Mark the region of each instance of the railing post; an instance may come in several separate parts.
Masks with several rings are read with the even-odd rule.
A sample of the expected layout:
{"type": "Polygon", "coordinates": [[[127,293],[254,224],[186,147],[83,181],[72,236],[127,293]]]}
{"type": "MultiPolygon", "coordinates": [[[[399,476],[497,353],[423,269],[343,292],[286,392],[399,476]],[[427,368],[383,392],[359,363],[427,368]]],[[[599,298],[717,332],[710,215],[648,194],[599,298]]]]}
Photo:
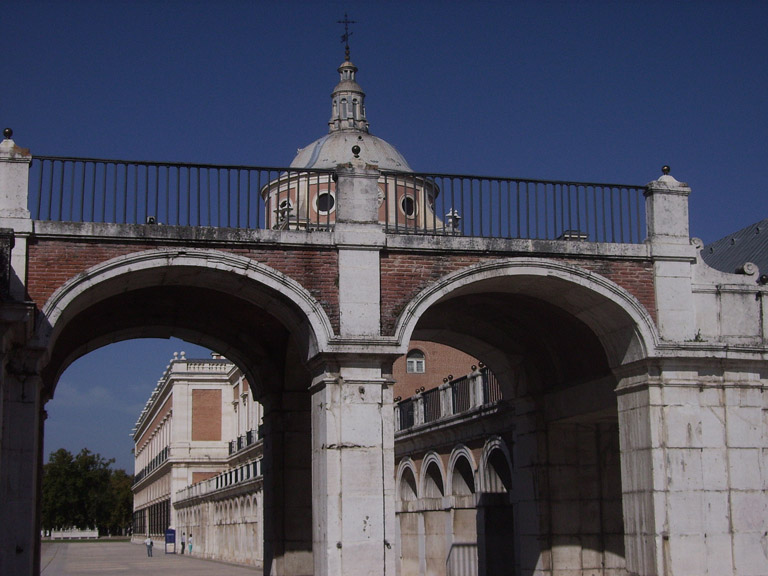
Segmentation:
{"type": "Polygon", "coordinates": [[[417,393],[417,394],[413,396],[413,404],[414,422],[414,426],[422,425],[425,421],[425,415],[424,402],[423,397],[421,393],[417,393]]]}
{"type": "Polygon", "coordinates": [[[476,366],[472,366],[472,371],[469,377],[472,383],[470,387],[471,393],[471,407],[473,408],[483,406],[485,403],[485,396],[483,382],[482,371],[478,370],[476,366]]]}
{"type": "Polygon", "coordinates": [[[693,339],[696,333],[692,297],[692,265],[696,260],[696,249],[691,243],[689,235],[689,224],[688,201],[691,189],[686,183],[679,182],[669,174],[669,166],[662,168],[663,174],[659,179],[648,184],[645,191],[648,238],[654,263],[654,280],[659,330],[664,340],[681,341],[693,339]]]}
{"type": "Polygon", "coordinates": [[[441,418],[447,417],[453,414],[453,396],[452,398],[453,388],[452,382],[450,380],[439,386],[441,401],[441,418]]]}
{"type": "Polygon", "coordinates": [[[4,132],[4,138],[0,144],[0,218],[17,218],[30,219],[30,214],[27,207],[28,201],[28,191],[29,169],[32,158],[28,149],[18,147],[11,138],[13,131],[6,128],[4,132]]]}

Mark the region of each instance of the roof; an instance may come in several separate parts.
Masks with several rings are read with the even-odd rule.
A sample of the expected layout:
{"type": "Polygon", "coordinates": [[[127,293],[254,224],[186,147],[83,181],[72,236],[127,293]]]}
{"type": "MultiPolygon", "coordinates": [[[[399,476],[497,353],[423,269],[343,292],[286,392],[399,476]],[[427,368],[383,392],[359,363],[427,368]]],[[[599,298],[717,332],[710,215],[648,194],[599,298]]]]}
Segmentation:
{"type": "Polygon", "coordinates": [[[360,146],[359,157],[368,163],[377,165],[379,169],[410,172],[410,167],[399,151],[387,142],[368,133],[354,130],[347,131],[335,131],[317,140],[299,151],[297,155],[291,164],[291,168],[320,168],[335,169],[337,165],[350,162],[354,158],[353,146],[360,146]]]}
{"type": "Polygon", "coordinates": [[[768,274],[768,218],[766,218],[705,246],[701,252],[702,258],[711,267],[724,272],[735,273],[747,262],[755,264],[758,268],[760,276],[768,274]]]}

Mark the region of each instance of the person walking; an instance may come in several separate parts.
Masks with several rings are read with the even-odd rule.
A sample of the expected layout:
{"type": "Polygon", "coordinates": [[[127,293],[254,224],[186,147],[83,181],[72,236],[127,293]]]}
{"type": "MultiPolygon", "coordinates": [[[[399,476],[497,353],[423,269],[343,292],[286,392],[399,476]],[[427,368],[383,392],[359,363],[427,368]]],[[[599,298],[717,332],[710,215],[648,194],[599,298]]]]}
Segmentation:
{"type": "Polygon", "coordinates": [[[182,532],[181,539],[181,554],[183,555],[185,552],[185,543],[186,539],[185,532],[182,532]]]}
{"type": "Polygon", "coordinates": [[[153,542],[149,535],[148,535],[144,542],[146,546],[147,551],[147,555],[148,557],[152,557],[153,555],[152,551],[153,547],[153,542]]]}
{"type": "Polygon", "coordinates": [[[192,533],[190,533],[188,543],[188,548],[189,554],[191,554],[193,546],[193,537],[192,533]]]}

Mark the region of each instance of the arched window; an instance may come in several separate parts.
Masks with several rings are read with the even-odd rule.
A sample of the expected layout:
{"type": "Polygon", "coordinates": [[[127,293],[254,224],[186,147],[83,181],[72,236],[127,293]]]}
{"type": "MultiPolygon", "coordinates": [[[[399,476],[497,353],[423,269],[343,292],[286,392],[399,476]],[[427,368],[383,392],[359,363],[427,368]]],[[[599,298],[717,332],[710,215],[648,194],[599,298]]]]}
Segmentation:
{"type": "Polygon", "coordinates": [[[406,361],[406,373],[425,373],[425,356],[423,352],[417,349],[413,349],[407,354],[406,361]]]}

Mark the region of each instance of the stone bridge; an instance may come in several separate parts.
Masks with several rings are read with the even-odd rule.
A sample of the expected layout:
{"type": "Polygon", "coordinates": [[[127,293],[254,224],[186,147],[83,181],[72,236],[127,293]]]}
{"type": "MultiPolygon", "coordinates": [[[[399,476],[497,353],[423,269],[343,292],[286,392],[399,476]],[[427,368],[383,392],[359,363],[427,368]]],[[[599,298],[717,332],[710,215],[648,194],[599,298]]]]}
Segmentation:
{"type": "MultiPolygon", "coordinates": [[[[639,192],[647,228],[636,241],[614,241],[555,214],[545,235],[520,226],[513,235],[492,233],[509,205],[509,180],[472,206],[445,203],[454,193],[430,176],[388,174],[354,156],[331,174],[302,173],[306,182],[292,184],[288,168],[255,185],[262,212],[257,227],[204,222],[190,195],[176,212],[162,190],[200,191],[205,170],[225,171],[228,188],[231,167],[197,167],[196,177],[172,179],[188,168],[131,166],[122,177],[98,166],[79,172],[63,159],[49,176],[33,174],[39,162],[7,136],[0,146],[0,221],[3,255],[0,484],[0,574],[39,574],[39,514],[45,403],[54,398],[59,375],[78,357],[105,344],[131,338],[175,336],[220,352],[242,368],[264,408],[264,573],[281,575],[442,574],[468,554],[465,543],[477,544],[481,573],[613,575],[758,574],[766,564],[764,538],[767,502],[766,288],[758,283],[756,270],[727,275],[705,266],[688,231],[689,188],[666,173],[639,192]],[[426,424],[419,434],[399,431],[396,455],[392,364],[416,338],[450,345],[481,359],[497,376],[504,408],[456,415],[461,425],[426,424]],[[118,188],[126,191],[102,202],[99,195],[118,188]]],[[[550,210],[574,210],[588,186],[553,183],[550,210]]],[[[529,195],[510,218],[539,218],[529,195]]]]}

